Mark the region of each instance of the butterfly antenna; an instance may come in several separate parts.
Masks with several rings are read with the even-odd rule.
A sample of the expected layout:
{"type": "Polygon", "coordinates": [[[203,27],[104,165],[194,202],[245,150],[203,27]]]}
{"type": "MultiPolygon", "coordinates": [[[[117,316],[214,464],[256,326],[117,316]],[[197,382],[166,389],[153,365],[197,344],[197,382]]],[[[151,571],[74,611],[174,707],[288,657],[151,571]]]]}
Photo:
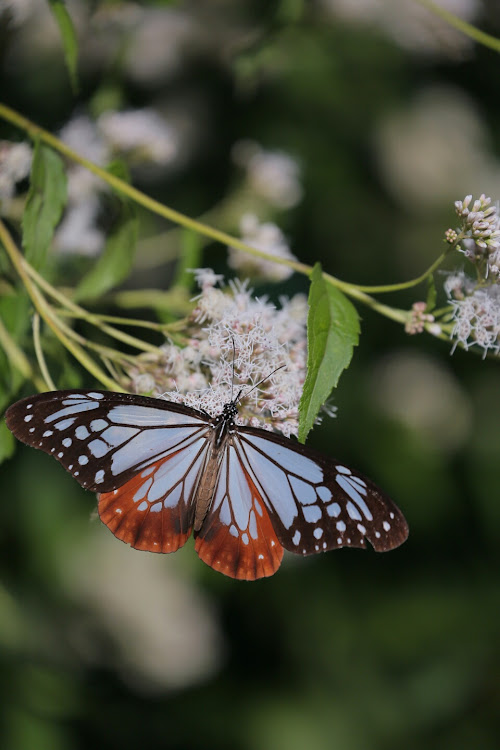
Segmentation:
{"type": "MultiPolygon", "coordinates": [[[[285,368],[285,363],[275,369],[260,381],[251,388],[245,395],[246,398],[250,393],[264,382],[270,378],[274,373],[284,368],[285,368]]],[[[235,403],[239,403],[243,389],[241,389],[236,399],[235,398],[235,403]]]]}
{"type": "Polygon", "coordinates": [[[232,367],[232,373],[231,394],[231,400],[230,398],[231,404],[233,401],[234,384],[235,368],[235,346],[234,337],[232,337],[233,356],[232,367]]]}

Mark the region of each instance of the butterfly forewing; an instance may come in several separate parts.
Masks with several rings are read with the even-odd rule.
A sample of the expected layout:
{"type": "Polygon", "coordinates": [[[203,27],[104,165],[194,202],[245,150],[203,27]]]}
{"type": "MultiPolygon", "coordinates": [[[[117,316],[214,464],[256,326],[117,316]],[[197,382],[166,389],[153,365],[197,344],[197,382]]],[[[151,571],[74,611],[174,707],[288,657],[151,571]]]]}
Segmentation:
{"type": "Polygon", "coordinates": [[[21,400],[8,409],[6,415],[7,426],[19,440],[54,456],[86,489],[100,492],[113,490],[121,486],[150,464],[179,450],[196,451],[193,446],[206,442],[210,427],[208,418],[192,409],[158,399],[108,392],[75,390],[49,392],[21,400]]]}
{"type": "Polygon", "coordinates": [[[364,547],[366,538],[377,551],[387,551],[400,545],[408,536],[407,523],[397,506],[371,482],[335,460],[327,460],[320,454],[279,436],[251,428],[240,428],[238,438],[242,460],[261,494],[280,542],[287,550],[300,554],[312,554],[344,546],[364,547]]]}

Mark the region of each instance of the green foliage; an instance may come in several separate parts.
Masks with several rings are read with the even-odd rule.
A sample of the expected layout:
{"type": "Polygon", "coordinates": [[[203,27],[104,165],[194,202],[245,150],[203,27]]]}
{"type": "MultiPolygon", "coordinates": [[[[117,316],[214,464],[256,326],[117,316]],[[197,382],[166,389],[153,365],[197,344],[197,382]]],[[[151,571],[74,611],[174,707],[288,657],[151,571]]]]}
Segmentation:
{"type": "Polygon", "coordinates": [[[76,289],[75,300],[89,300],[96,299],[125,280],[128,276],[132,267],[137,243],[138,225],[135,208],[130,204],[124,203],[121,211],[121,215],[107,241],[104,251],[88,274],[86,274],[76,289]]]}
{"type": "Polygon", "coordinates": [[[435,283],[433,275],[430,275],[428,279],[427,295],[426,300],[426,312],[430,313],[434,310],[436,306],[437,294],[435,283]]]}
{"type": "Polygon", "coordinates": [[[78,54],[78,43],[74,26],[70,15],[66,7],[64,0],[48,0],[53,15],[58,25],[62,40],[65,58],[70,78],[72,88],[75,94],[78,90],[77,70],[78,54]]]}
{"type": "Polygon", "coordinates": [[[12,456],[15,450],[15,439],[13,435],[9,430],[6,425],[6,423],[2,420],[0,423],[0,463],[12,456]]]}
{"type": "Polygon", "coordinates": [[[23,236],[23,244],[26,254],[26,259],[38,270],[44,267],[55,229],[60,219],[67,199],[65,170],[61,158],[50,148],[37,142],[35,149],[31,173],[31,182],[22,222],[23,236]]]}
{"type": "Polygon", "coordinates": [[[300,416],[299,433],[299,441],[304,442],[315,421],[319,411],[331,393],[332,389],[336,387],[342,371],[348,367],[353,355],[353,349],[358,343],[360,329],[358,315],[355,308],[343,293],[324,281],[320,264],[316,264],[311,275],[311,283],[309,297],[308,334],[308,357],[307,374],[299,409],[300,416]]]}
{"type": "Polygon", "coordinates": [[[203,241],[201,235],[190,230],[184,230],[182,233],[182,252],[177,266],[176,273],[173,285],[174,288],[181,287],[190,291],[193,283],[193,277],[192,270],[200,267],[202,257],[203,241]]]}

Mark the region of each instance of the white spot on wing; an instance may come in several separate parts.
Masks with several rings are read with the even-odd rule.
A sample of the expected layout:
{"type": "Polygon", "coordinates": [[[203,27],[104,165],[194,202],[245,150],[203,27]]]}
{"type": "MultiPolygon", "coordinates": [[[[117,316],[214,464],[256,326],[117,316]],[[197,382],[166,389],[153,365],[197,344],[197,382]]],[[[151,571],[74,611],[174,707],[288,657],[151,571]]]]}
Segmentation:
{"type": "Polygon", "coordinates": [[[299,530],[296,530],[294,535],[292,539],[292,541],[294,545],[298,545],[299,543],[301,538],[301,534],[299,530]]]}
{"type": "Polygon", "coordinates": [[[337,517],[340,515],[341,509],[339,504],[335,502],[331,504],[326,508],[326,509],[329,516],[332,517],[337,517]]]}
{"type": "Polygon", "coordinates": [[[62,420],[62,421],[55,424],[56,429],[60,431],[67,429],[69,427],[75,422],[75,418],[67,418],[69,419],[62,420]]]}
{"type": "Polygon", "coordinates": [[[351,474],[351,470],[350,469],[346,467],[341,465],[337,465],[335,468],[339,473],[349,475],[351,474]]]}
{"type": "Polygon", "coordinates": [[[25,422],[28,422],[32,420],[33,416],[32,414],[25,416],[24,419],[25,422]]]}
{"type": "Polygon", "coordinates": [[[75,435],[79,440],[83,440],[89,437],[90,434],[86,426],[82,425],[80,425],[76,428],[75,433],[75,435]]]}
{"type": "Polygon", "coordinates": [[[331,491],[328,487],[324,486],[320,486],[316,491],[321,500],[322,500],[326,503],[327,502],[332,498],[332,493],[331,491]]]}
{"type": "Polygon", "coordinates": [[[95,483],[99,484],[99,483],[103,482],[104,478],[104,470],[100,469],[102,470],[97,471],[95,475],[95,483]]]}
{"type": "Polygon", "coordinates": [[[361,521],[362,517],[359,511],[351,501],[349,501],[346,506],[347,512],[351,519],[361,521]]]}
{"type": "Polygon", "coordinates": [[[388,532],[389,531],[391,527],[389,523],[386,521],[383,522],[383,527],[386,532],[388,532]]]}
{"type": "Polygon", "coordinates": [[[88,458],[86,455],[82,455],[78,457],[78,461],[80,465],[85,465],[87,464],[89,459],[88,458]]]}
{"type": "Polygon", "coordinates": [[[322,517],[322,513],[320,508],[316,505],[312,506],[307,506],[303,507],[303,512],[305,520],[310,523],[316,523],[322,517]]]}
{"type": "Polygon", "coordinates": [[[108,427],[108,422],[102,419],[91,420],[90,427],[91,431],[95,432],[100,431],[108,427]]]}
{"type": "Polygon", "coordinates": [[[346,528],[346,524],[342,521],[338,521],[336,525],[337,530],[340,532],[345,532],[346,528]]]}
{"type": "Polygon", "coordinates": [[[338,484],[358,506],[367,520],[372,521],[373,517],[367,505],[359,493],[354,487],[348,478],[343,476],[337,476],[336,481],[338,484]]]}
{"type": "Polygon", "coordinates": [[[318,527],[318,528],[315,529],[313,533],[315,538],[319,540],[322,537],[323,533],[323,529],[318,527]]]}
{"type": "Polygon", "coordinates": [[[144,502],[141,502],[137,509],[140,511],[144,511],[148,508],[148,504],[146,501],[142,501],[144,502]]]}
{"type": "MultiPolygon", "coordinates": [[[[42,437],[49,437],[54,434],[52,430],[48,430],[43,433],[42,437]]],[[[65,443],[63,439],[63,441],[63,446],[65,443]]],[[[70,443],[71,445],[71,440],[70,443]]]]}
{"type": "Polygon", "coordinates": [[[62,440],[63,447],[70,447],[72,444],[72,439],[68,437],[67,437],[62,440]]]}
{"type": "Polygon", "coordinates": [[[361,524],[357,524],[357,527],[361,534],[366,534],[366,527],[361,524]]]}
{"type": "Polygon", "coordinates": [[[106,443],[102,440],[98,439],[93,439],[95,440],[90,441],[87,446],[89,450],[93,456],[98,458],[102,457],[108,453],[110,449],[106,443]]]}

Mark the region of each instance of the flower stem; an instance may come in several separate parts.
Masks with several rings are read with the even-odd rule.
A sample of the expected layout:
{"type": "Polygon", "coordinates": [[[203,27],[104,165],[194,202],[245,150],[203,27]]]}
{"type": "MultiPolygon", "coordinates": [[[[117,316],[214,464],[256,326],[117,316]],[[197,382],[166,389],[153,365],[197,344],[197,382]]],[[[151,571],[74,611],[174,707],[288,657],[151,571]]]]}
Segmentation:
{"type": "Polygon", "coordinates": [[[19,252],[4,223],[0,219],[0,239],[13,265],[21,278],[30,297],[37,311],[60,341],[73,355],[80,363],[88,371],[107,388],[120,391],[124,390],[118,383],[107,377],[106,373],[95,363],[77,343],[69,339],[63,332],[63,325],[38,289],[33,283],[25,267],[25,261],[19,252]]]}

